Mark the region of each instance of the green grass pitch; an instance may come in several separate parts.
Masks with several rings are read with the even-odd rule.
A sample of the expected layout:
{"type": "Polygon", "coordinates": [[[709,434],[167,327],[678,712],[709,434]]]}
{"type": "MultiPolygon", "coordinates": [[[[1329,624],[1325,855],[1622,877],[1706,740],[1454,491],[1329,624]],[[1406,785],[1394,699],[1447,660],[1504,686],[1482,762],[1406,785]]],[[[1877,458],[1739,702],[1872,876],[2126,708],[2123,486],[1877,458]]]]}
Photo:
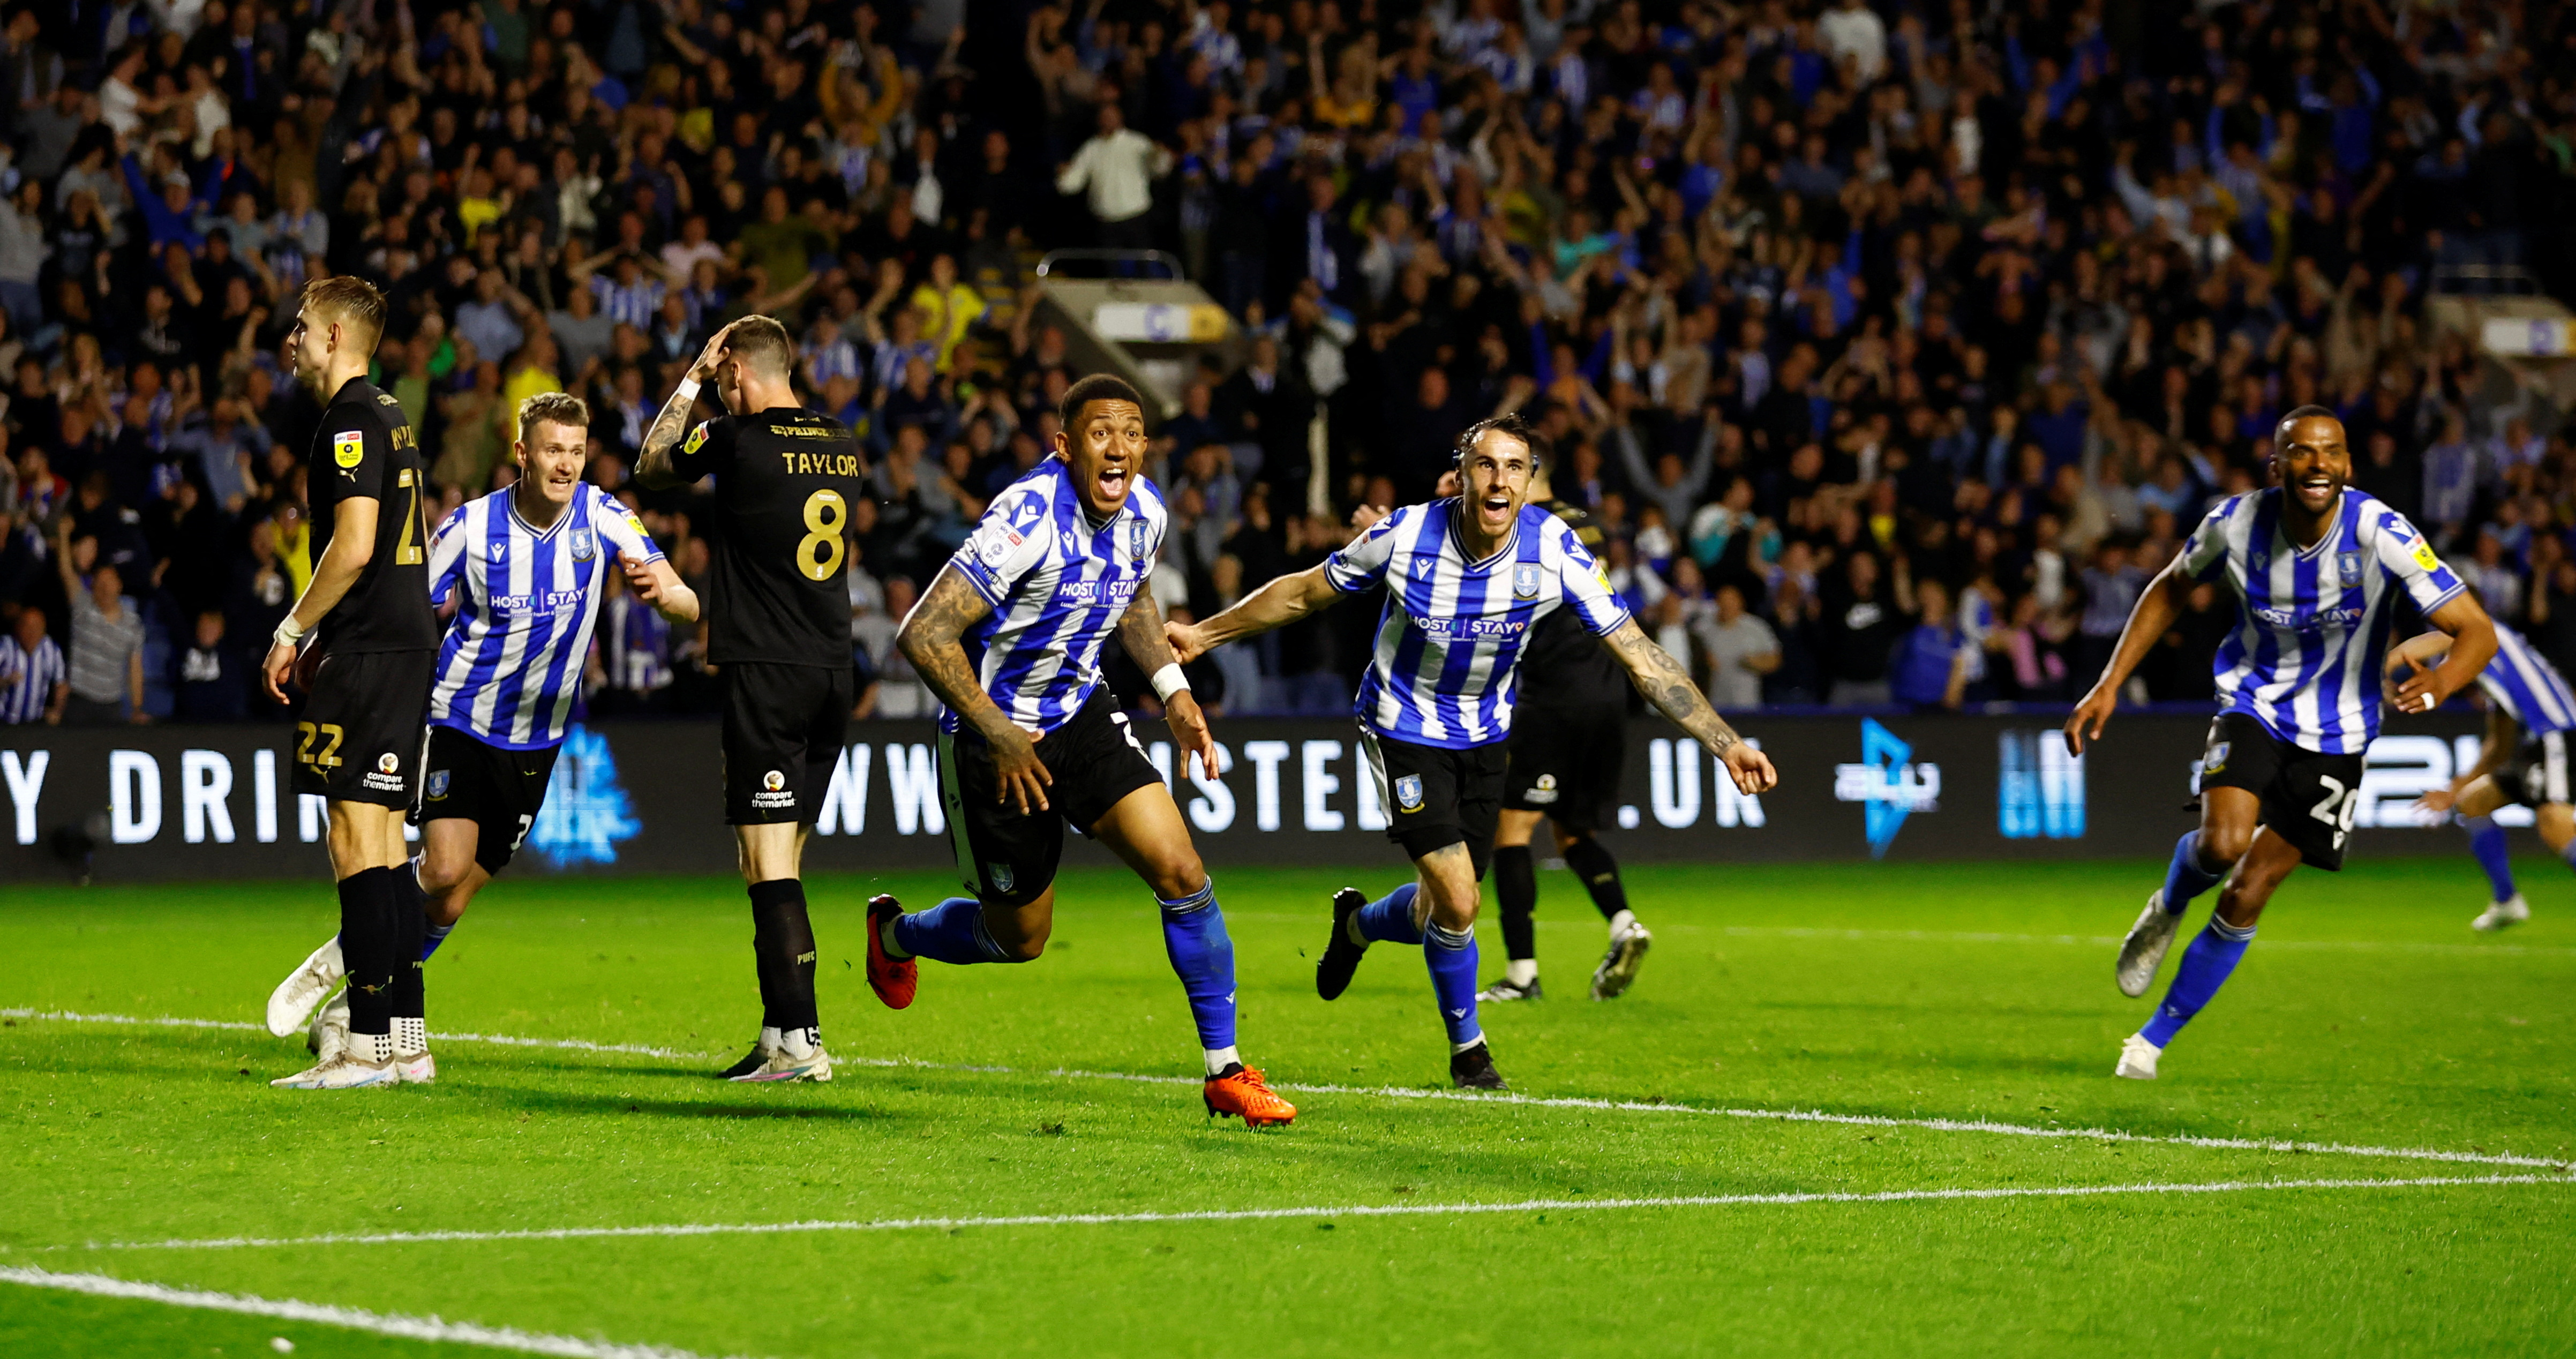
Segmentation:
{"type": "MultiPolygon", "coordinates": [[[[271,985],[331,928],[325,885],[0,891],[0,1265],[499,1327],[695,1355],[2254,1354],[2529,1354],[2576,1351],[2576,1184],[2560,1161],[2576,1154],[2576,888],[2530,863],[2536,920],[2497,939],[2469,932],[2484,884],[2465,856],[2302,874],[2284,889],[2232,985],[2166,1055],[2161,1082],[2113,1080],[2117,1043],[2147,1012],[2111,986],[2113,943],[2161,872],[2154,864],[1639,868],[1630,889],[1658,941],[1634,992],[1607,1005],[1582,998],[1602,930],[1570,876],[1543,874],[1540,947],[1552,998],[1484,1015],[1514,1098],[1423,1097],[1446,1086],[1443,1045],[1417,954],[1381,944],[1336,1004],[1311,993],[1326,894],[1346,878],[1383,889],[1393,872],[1228,869],[1217,875],[1238,957],[1244,1050],[1302,1109],[1295,1127],[1258,1134],[1201,1113],[1191,1025],[1144,889],[1112,872],[1068,873],[1049,955],[1025,967],[925,968],[920,1001],[900,1015],[877,1007],[858,972],[863,897],[889,888],[925,905],[945,889],[936,875],[813,881],[826,1040],[844,1064],[830,1086],[737,1087],[706,1078],[747,1043],[756,1020],[743,894],[729,879],[500,881],[429,967],[432,1030],[663,1049],[672,1054],[442,1040],[436,1086],[320,1095],[269,1090],[305,1053],[258,1030],[47,1018],[48,1013],[255,1022],[271,985]],[[494,1237],[495,1233],[800,1222],[843,1225],[795,1232],[494,1237]],[[1609,1206],[1613,1200],[2005,1190],[2006,1195],[1609,1206]],[[1926,1125],[1934,1119],[2138,1133],[2128,1141],[1926,1125]],[[1727,1116],[1716,1110],[1884,1115],[1886,1124],[1727,1116]],[[324,1245],[300,1237],[455,1232],[457,1239],[324,1245]],[[1297,1215],[1138,1221],[1131,1215],[1311,1208],[1297,1215]],[[2371,1151],[2196,1146],[2188,1138],[2275,1141],[2371,1151]]],[[[0,1284],[0,1355],[261,1355],[280,1336],[309,1356],[479,1352],[320,1324],[0,1284]]],[[[1500,972],[1500,939],[1487,921],[1484,972],[1500,972]]]]}

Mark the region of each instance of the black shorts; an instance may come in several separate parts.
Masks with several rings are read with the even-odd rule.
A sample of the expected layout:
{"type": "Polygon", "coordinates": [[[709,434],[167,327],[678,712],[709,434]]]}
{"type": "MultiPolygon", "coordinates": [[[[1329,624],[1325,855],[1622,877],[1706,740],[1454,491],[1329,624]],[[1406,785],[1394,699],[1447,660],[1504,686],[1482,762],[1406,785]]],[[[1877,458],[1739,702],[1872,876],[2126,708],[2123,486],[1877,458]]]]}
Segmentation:
{"type": "Polygon", "coordinates": [[[2527,735],[2504,767],[2496,772],[2495,782],[2511,801],[2531,808],[2571,802],[2565,732],[2552,732],[2527,735]]]}
{"type": "Polygon", "coordinates": [[[1566,708],[1520,709],[1514,712],[1502,806],[1513,810],[1543,813],[1562,828],[1592,830],[1615,826],[1624,766],[1626,712],[1623,704],[1566,708]]]}
{"type": "Polygon", "coordinates": [[[408,810],[418,796],[426,714],[435,667],[434,650],[327,654],[317,668],[297,722],[291,787],[297,794],[318,794],[332,801],[367,803],[408,810]]]}
{"type": "Polygon", "coordinates": [[[2331,871],[2340,869],[2348,834],[2356,814],[2365,761],[2362,754],[2328,754],[2308,750],[2275,737],[2255,717],[2231,712],[2218,718],[2209,730],[2201,777],[2201,788],[2232,787],[2254,792],[2261,800],[2261,823],[2300,851],[2304,863],[2331,871]]]}
{"type": "Polygon", "coordinates": [[[414,825],[449,819],[472,820],[479,830],[475,862],[489,874],[496,875],[511,861],[541,809],[560,747],[516,751],[489,744],[462,730],[440,725],[430,726],[422,796],[411,817],[414,825]]]}
{"type": "Polygon", "coordinates": [[[726,825],[794,824],[814,821],[843,751],[854,694],[851,668],[754,662],[725,664],[718,669],[722,690],[722,751],[726,825]]]}
{"type": "Polygon", "coordinates": [[[1505,742],[1465,749],[1451,749],[1410,743],[1381,735],[1362,725],[1360,747],[1389,824],[1386,834],[1414,860],[1451,845],[1465,844],[1480,881],[1489,865],[1509,757],[1505,742]]]}
{"type": "Polygon", "coordinates": [[[964,886],[981,901],[1019,905],[1036,899],[1050,887],[1059,862],[1067,822],[1086,835],[1120,801],[1140,788],[1162,783],[1162,776],[1133,735],[1127,715],[1116,708],[1105,686],[1095,690],[1067,722],[1037,742],[1036,752],[1052,780],[1046,791],[1050,809],[1025,813],[997,797],[998,781],[986,741],[970,727],[939,737],[939,768],[949,834],[964,886]]]}

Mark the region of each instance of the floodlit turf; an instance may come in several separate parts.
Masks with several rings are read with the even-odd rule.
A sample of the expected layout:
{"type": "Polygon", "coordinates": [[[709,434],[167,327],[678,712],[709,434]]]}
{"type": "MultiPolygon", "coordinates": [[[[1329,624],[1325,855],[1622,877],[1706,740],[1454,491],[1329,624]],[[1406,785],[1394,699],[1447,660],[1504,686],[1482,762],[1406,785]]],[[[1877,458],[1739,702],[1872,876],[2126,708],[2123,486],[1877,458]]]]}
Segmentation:
{"type": "MultiPolygon", "coordinates": [[[[1316,1001],[1310,975],[1334,871],[1221,871],[1241,981],[1244,1053],[1296,1092],[1298,1125],[1263,1134],[1203,1117],[1190,1024],[1144,890],[1110,872],[1069,873],[1049,955],[1023,967],[925,968],[920,1001],[901,1015],[877,1007],[859,974],[862,899],[889,886],[927,905],[938,877],[814,882],[826,1041],[846,1063],[831,1086],[741,1088],[705,1078],[747,1044],[756,1021],[743,894],[727,880],[501,881],[429,968],[432,1030],[659,1047],[685,1056],[445,1041],[436,1087],[320,1095],[269,1090],[305,1053],[260,1031],[15,1017],[0,1039],[0,1263],[716,1355],[1850,1353],[2537,1353],[2576,1350],[2576,1184],[2558,1167],[1722,1116],[1692,1110],[1798,1110],[2549,1158],[2576,1158],[2576,883],[2529,862],[2535,922],[2496,939],[2469,932],[2484,884],[2465,859],[2371,863],[2290,883],[2228,991],[2167,1053],[2162,1082],[2112,1080],[2118,1042],[2147,1012],[2111,987],[2112,947],[2161,871],[2154,864],[1640,869],[1629,880],[1658,941],[1635,991],[1610,1005],[1582,998],[1602,931],[1570,876],[1543,874],[1541,947],[1550,1000],[1487,1009],[1498,1061],[1520,1095],[1639,1102],[1641,1109],[1398,1096],[1445,1087],[1445,1049],[1416,952],[1380,944],[1340,1002],[1316,1001]],[[1298,1209],[1334,1211],[1251,1220],[912,1226],[785,1233],[169,1247],[221,1238],[1298,1209]],[[2536,1176],[2541,1183],[1851,1202],[1576,1208],[1610,1199],[2536,1176]],[[1373,1216],[1344,1209],[1537,1201],[1564,1207],[1373,1216]]],[[[255,1023],[271,985],[330,929],[331,895],[319,881],[265,887],[0,889],[0,1008],[255,1023]]],[[[341,1328],[0,1285],[0,1354],[247,1354],[284,1335],[305,1355],[465,1352],[341,1328]]]]}

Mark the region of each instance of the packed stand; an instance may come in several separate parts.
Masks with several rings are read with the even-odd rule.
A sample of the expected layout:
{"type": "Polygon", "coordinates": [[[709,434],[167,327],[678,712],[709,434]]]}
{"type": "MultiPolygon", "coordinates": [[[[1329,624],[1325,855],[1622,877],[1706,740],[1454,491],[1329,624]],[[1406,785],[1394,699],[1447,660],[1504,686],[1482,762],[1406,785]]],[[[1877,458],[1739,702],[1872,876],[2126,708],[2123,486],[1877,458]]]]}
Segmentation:
{"type": "MultiPolygon", "coordinates": [[[[2438,278],[2522,272],[2557,297],[2576,296],[2576,255],[2557,241],[2576,201],[2576,7],[2556,5],[1899,6],[1460,0],[1416,12],[1371,0],[1097,0],[1083,8],[540,0],[156,1],[16,8],[0,36],[0,401],[0,722],[274,719],[250,670],[307,575],[302,462],[320,412],[280,362],[299,287],[326,272],[366,275],[393,301],[376,373],[430,449],[444,511],[510,481],[514,409],[531,394],[570,390],[589,403],[593,479],[630,502],[693,585],[710,561],[696,493],[638,493],[628,474],[651,419],[710,333],[738,315],[775,314],[800,341],[805,399],[858,431],[876,498],[854,507],[849,579],[861,715],[923,716],[935,702],[892,646],[894,626],[999,490],[1045,454],[1073,349],[1030,283],[1045,249],[1165,250],[1235,316],[1242,333],[1179,394],[1149,470],[1175,510],[1156,595],[1173,615],[1205,614],[1340,545],[1353,509],[1433,496],[1458,430],[1502,408],[1528,413],[1553,445],[1552,492],[1603,522],[1611,581],[1720,704],[1946,705],[2067,699],[2098,671],[2135,596],[2215,497],[2259,487],[2277,414],[2312,401],[2343,413],[2360,485],[2421,522],[2497,613],[2576,671],[2576,451],[2553,408],[2505,388],[2464,339],[2435,335],[2423,304],[2438,278]]],[[[1229,712],[1343,712],[1375,620],[1355,606],[1208,659],[1196,685],[1229,712]]],[[[699,638],[622,596],[606,604],[585,701],[597,713],[705,712],[713,696],[699,638]]],[[[2233,603],[2207,585],[2143,670],[2136,698],[2200,699],[2233,603]]]]}

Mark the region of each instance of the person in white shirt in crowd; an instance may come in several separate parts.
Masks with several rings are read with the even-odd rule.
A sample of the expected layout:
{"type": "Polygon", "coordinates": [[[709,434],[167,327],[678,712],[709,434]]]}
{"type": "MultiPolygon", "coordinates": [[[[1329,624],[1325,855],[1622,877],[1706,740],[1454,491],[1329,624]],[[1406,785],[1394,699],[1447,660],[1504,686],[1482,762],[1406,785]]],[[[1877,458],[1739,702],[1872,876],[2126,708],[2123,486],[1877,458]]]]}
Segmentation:
{"type": "Polygon", "coordinates": [[[1726,582],[1715,589],[1713,613],[1700,619],[1692,634],[1708,661],[1707,693],[1713,705],[1723,710],[1760,707],[1762,677],[1780,668],[1780,646],[1776,633],[1762,618],[1748,611],[1740,587],[1726,582]]]}
{"type": "Polygon", "coordinates": [[[1103,101],[1097,114],[1097,131],[1058,172],[1055,185],[1061,194],[1084,193],[1087,207],[1098,226],[1100,246],[1110,249],[1139,250],[1150,248],[1152,241],[1147,215],[1152,205],[1151,179],[1168,172],[1174,162],[1170,151],[1127,127],[1117,101],[1103,101]]]}

